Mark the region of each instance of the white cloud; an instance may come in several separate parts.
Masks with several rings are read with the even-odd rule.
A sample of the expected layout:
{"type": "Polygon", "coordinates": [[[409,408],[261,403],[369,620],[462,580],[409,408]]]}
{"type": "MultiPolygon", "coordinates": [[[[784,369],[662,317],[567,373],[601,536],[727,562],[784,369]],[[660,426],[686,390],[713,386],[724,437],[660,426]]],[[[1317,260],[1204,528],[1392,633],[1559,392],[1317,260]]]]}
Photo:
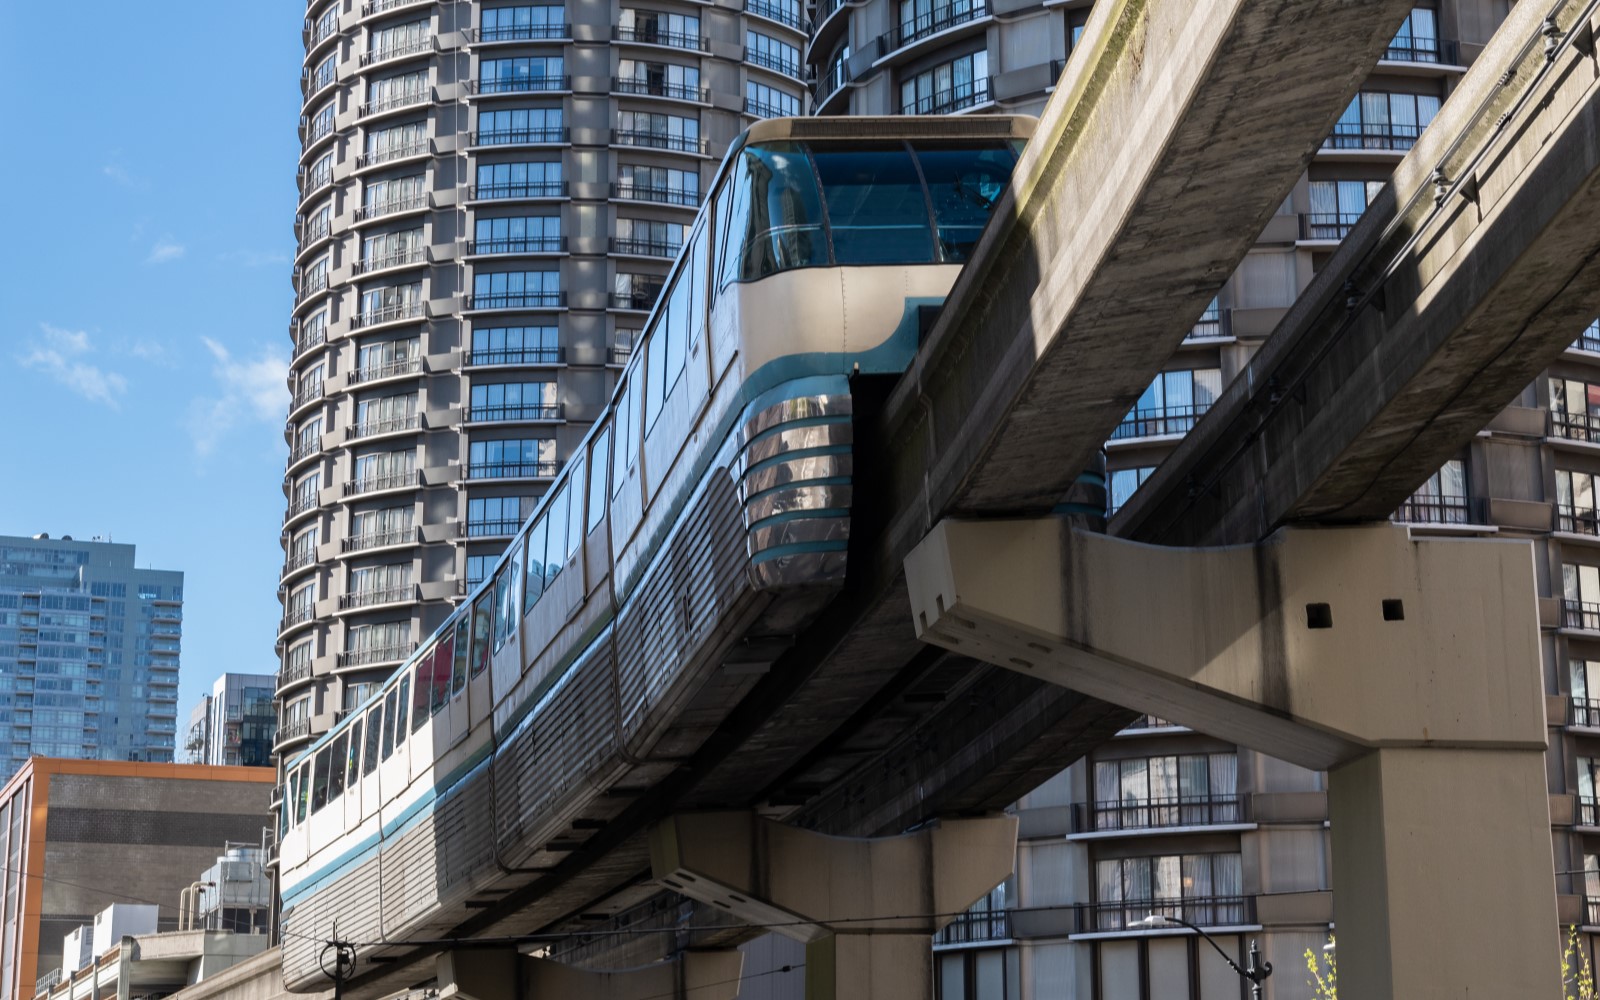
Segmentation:
{"type": "Polygon", "coordinates": [[[146,259],[146,264],[164,264],[182,258],[186,251],[185,246],[176,242],[169,237],[163,237],[155,242],[146,259]]]}
{"type": "Polygon", "coordinates": [[[194,399],[190,408],[190,432],[197,453],[204,456],[213,452],[226,434],[242,422],[255,421],[275,424],[281,421],[287,409],[288,391],[286,385],[287,361],[265,347],[254,360],[239,360],[222,344],[208,337],[201,337],[202,341],[214,360],[213,373],[220,396],[194,399]]]}
{"type": "Polygon", "coordinates": [[[88,334],[83,331],[71,331],[42,323],[43,340],[34,342],[20,359],[22,366],[39,370],[89,401],[101,403],[115,409],[119,407],[119,397],[127,391],[127,380],[120,373],[105,370],[84,359],[93,353],[88,334]]]}
{"type": "Polygon", "coordinates": [[[126,169],[118,164],[112,163],[102,166],[101,170],[102,174],[120,185],[127,187],[135,187],[135,181],[126,169]]]}

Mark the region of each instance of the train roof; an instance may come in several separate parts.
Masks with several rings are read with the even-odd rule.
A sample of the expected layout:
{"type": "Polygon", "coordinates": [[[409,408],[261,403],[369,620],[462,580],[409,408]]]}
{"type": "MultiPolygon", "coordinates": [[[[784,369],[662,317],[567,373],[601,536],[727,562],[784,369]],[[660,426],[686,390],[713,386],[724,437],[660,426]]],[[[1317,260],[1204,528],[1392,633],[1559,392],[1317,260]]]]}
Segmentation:
{"type": "Polygon", "coordinates": [[[1028,140],[1034,133],[1038,119],[1025,115],[930,115],[926,116],[848,116],[796,117],[765,119],[752,124],[735,144],[736,148],[751,143],[790,140],[954,139],[1007,139],[1028,140]]]}

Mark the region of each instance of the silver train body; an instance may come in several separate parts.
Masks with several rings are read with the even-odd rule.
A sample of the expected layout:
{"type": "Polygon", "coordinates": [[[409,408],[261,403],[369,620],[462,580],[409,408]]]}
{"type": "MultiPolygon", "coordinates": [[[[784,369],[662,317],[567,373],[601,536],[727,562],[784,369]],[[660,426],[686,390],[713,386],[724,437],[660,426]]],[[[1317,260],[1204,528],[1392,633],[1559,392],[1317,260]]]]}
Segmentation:
{"type": "Polygon", "coordinates": [[[904,371],[918,345],[920,308],[941,303],[1010,173],[1031,118],[779,119],[755,124],[730,150],[609,407],[488,578],[373,698],[289,764],[278,833],[284,982],[294,992],[328,988],[318,957],[333,936],[356,943],[358,976],[422,941],[438,939],[567,858],[575,830],[596,828],[618,812],[616,790],[650,788],[697,748],[757,680],[735,655],[748,639],[795,633],[836,593],[846,574],[852,498],[852,373],[904,371]]]}

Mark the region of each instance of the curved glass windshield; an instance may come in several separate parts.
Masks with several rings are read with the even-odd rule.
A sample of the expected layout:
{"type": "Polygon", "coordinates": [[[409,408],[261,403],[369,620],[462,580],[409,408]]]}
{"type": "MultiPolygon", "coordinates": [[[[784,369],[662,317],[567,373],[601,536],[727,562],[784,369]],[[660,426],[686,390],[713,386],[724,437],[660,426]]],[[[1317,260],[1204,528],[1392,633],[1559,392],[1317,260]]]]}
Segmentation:
{"type": "Polygon", "coordinates": [[[807,266],[951,263],[966,262],[1014,168],[1017,154],[1008,143],[956,144],[933,142],[857,143],[777,142],[750,145],[739,151],[727,183],[717,268],[718,288],[735,281],[753,281],[779,271],[807,266]]]}

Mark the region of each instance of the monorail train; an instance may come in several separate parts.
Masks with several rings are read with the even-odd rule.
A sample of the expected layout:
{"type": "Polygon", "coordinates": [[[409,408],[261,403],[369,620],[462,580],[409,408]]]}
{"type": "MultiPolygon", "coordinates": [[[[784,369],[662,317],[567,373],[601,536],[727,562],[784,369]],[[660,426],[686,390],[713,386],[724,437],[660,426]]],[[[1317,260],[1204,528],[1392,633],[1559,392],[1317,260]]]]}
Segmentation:
{"type": "Polygon", "coordinates": [[[333,935],[356,944],[357,976],[414,941],[439,938],[557,863],[571,850],[572,830],[592,829],[618,813],[616,787],[648,788],[703,742],[757,679],[734,662],[745,639],[794,634],[837,593],[846,572],[852,497],[852,374],[904,372],[918,346],[920,307],[941,304],[1009,179],[1034,120],[1020,116],[772,119],[754,124],[730,147],[614,396],[491,574],[373,697],[289,764],[279,824],[284,983],[290,991],[321,991],[329,984],[318,958],[333,935]]]}

